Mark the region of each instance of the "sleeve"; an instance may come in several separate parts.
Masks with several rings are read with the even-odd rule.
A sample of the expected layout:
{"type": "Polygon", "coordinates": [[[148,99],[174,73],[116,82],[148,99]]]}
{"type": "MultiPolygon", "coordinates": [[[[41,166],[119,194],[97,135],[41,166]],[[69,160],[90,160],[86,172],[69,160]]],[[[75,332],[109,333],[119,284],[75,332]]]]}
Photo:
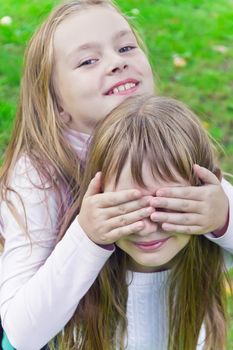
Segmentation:
{"type": "Polygon", "coordinates": [[[11,185],[20,196],[24,204],[24,210],[18,196],[14,193],[10,194],[10,199],[17,208],[18,215],[21,219],[26,211],[28,235],[25,232],[23,222],[18,223],[5,203],[1,203],[1,214],[3,225],[3,235],[5,240],[4,251],[1,258],[0,308],[3,327],[12,345],[19,350],[38,350],[59,333],[72,316],[80,300],[90,288],[112,251],[103,249],[90,240],[80,227],[77,218],[70,226],[62,240],[56,245],[57,231],[56,233],[58,205],[56,197],[49,186],[42,190],[36,185],[40,181],[34,169],[30,169],[30,179],[25,173],[25,165],[18,164],[11,185]]]}
{"type": "Polygon", "coordinates": [[[226,231],[223,236],[217,237],[214,236],[210,233],[205,235],[208,239],[222,247],[225,251],[226,250],[232,254],[233,254],[233,186],[228,182],[224,179],[222,181],[222,185],[225,192],[228,198],[229,202],[229,222],[228,227],[226,231]]]}

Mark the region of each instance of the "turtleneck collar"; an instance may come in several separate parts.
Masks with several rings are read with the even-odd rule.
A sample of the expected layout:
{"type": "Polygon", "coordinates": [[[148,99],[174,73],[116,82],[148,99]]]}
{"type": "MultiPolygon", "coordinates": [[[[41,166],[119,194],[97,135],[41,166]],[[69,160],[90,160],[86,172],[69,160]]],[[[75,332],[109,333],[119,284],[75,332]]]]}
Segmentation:
{"type": "Polygon", "coordinates": [[[92,137],[88,134],[79,132],[73,129],[68,129],[63,131],[64,136],[76,153],[80,160],[85,161],[89,145],[92,137]]]}
{"type": "Polygon", "coordinates": [[[170,272],[170,270],[164,270],[166,271],[162,271],[147,273],[135,272],[131,271],[127,271],[126,278],[127,282],[131,285],[133,286],[144,285],[156,285],[159,287],[165,283],[167,282],[170,272]]]}

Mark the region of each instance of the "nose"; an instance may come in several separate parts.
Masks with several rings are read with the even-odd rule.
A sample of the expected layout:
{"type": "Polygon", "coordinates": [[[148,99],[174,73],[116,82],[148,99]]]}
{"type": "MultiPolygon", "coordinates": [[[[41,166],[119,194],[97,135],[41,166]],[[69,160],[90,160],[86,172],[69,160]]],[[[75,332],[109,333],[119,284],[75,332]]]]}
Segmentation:
{"type": "Polygon", "coordinates": [[[114,75],[114,73],[121,72],[127,68],[127,65],[122,63],[122,64],[115,65],[114,69],[113,67],[111,71],[114,75]]]}
{"type": "Polygon", "coordinates": [[[109,54],[108,61],[109,63],[107,69],[107,73],[110,75],[112,75],[123,72],[125,70],[128,68],[128,64],[126,61],[125,57],[121,57],[119,54],[115,53],[110,55],[109,54]]]}
{"type": "Polygon", "coordinates": [[[151,218],[145,218],[144,220],[143,218],[144,228],[137,234],[140,235],[141,235],[145,237],[145,236],[149,236],[149,235],[158,231],[159,229],[159,224],[154,222],[149,219],[151,218]]]}

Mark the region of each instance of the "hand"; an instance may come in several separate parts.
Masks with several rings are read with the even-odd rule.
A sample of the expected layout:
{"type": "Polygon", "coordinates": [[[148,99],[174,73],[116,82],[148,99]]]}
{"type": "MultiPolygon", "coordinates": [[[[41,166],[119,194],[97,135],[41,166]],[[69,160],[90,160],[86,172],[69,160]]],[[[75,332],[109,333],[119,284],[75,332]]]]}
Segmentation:
{"type": "Polygon", "coordinates": [[[204,184],[203,186],[172,187],[159,189],[156,194],[157,197],[154,197],[150,203],[154,208],[163,208],[167,211],[155,211],[151,216],[151,221],[160,222],[164,231],[168,231],[193,234],[202,234],[219,230],[225,226],[228,215],[228,199],[222,187],[220,182],[214,174],[205,168],[198,165],[194,165],[194,173],[200,178],[204,184]]]}
{"type": "Polygon", "coordinates": [[[115,192],[100,193],[101,187],[101,173],[97,173],[90,183],[86,193],[83,199],[78,219],[80,225],[91,240],[100,245],[108,245],[113,243],[123,236],[135,233],[140,234],[140,232],[144,226],[142,219],[150,216],[154,210],[149,204],[151,197],[143,197],[139,190],[126,190],[115,192]]]}

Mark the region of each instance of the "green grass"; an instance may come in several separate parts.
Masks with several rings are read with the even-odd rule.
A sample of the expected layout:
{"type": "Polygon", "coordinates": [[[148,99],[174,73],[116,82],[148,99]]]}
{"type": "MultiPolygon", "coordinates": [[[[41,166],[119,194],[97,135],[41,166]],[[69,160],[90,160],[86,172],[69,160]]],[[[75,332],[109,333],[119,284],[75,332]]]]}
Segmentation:
{"type": "MultiPolygon", "coordinates": [[[[233,0],[118,0],[117,2],[129,17],[133,17],[139,28],[149,48],[150,58],[157,80],[157,89],[159,93],[175,97],[187,103],[201,118],[205,126],[213,137],[224,147],[225,154],[221,153],[221,166],[225,171],[232,172],[233,156],[233,102],[232,98],[233,82],[233,0]],[[175,67],[173,63],[174,55],[178,55],[185,59],[187,63],[185,67],[175,67]],[[225,48],[225,52],[219,52],[218,46],[225,48]],[[138,14],[134,15],[133,9],[138,9],[138,14]]],[[[37,26],[50,10],[59,1],[51,0],[30,1],[5,0],[0,3],[0,18],[7,15],[12,17],[13,21],[11,26],[0,26],[0,158],[1,158],[9,138],[15,113],[19,90],[20,76],[22,68],[23,54],[26,43],[37,26]]],[[[230,335],[228,350],[233,349],[233,329],[230,335]]],[[[233,312],[230,308],[231,316],[233,312]]]]}
{"type": "MultiPolygon", "coordinates": [[[[124,7],[130,13],[131,7],[138,7],[140,13],[137,17],[140,26],[143,30],[143,35],[146,40],[149,49],[151,62],[158,77],[158,88],[160,93],[181,99],[194,109],[197,114],[201,117],[212,136],[224,146],[225,155],[221,154],[221,166],[227,171],[232,172],[233,156],[233,101],[231,97],[233,86],[233,7],[232,0],[208,0],[204,1],[194,0],[190,1],[184,0],[140,1],[127,1],[124,7]],[[187,65],[182,68],[176,68],[173,63],[173,55],[179,55],[187,61],[187,65]],[[222,53],[216,50],[220,45],[226,48],[226,52],[222,53]]],[[[118,1],[123,5],[125,1],[118,1]]]]}

